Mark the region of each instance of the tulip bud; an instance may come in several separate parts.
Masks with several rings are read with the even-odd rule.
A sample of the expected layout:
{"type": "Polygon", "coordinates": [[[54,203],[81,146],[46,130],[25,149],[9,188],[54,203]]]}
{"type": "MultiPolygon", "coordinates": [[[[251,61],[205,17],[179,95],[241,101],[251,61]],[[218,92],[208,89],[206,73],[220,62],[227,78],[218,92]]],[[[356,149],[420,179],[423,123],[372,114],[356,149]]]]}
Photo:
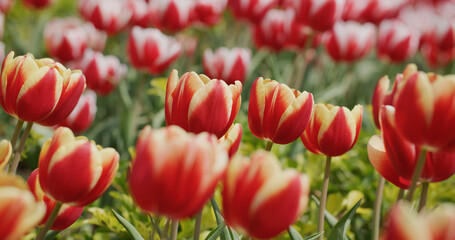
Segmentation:
{"type": "Polygon", "coordinates": [[[42,125],[49,126],[54,125],[64,120],[72,111],[76,105],[85,87],[85,76],[79,71],[71,71],[59,63],[47,58],[41,59],[36,59],[30,54],[14,58],[14,52],[10,52],[7,56],[3,63],[1,73],[2,81],[0,87],[0,103],[5,111],[12,116],[28,122],[36,122],[42,125]]]}
{"type": "Polygon", "coordinates": [[[178,219],[190,217],[200,210],[213,193],[219,181],[224,175],[228,161],[227,153],[217,142],[216,136],[203,133],[196,135],[188,133],[176,126],[171,126],[157,130],[152,129],[147,125],[140,133],[136,146],[136,156],[133,160],[131,171],[129,177],[129,183],[131,194],[137,205],[145,211],[165,216],[172,219],[178,219]]]}
{"type": "Polygon", "coordinates": [[[341,18],[344,10],[345,0],[299,0],[294,2],[294,8],[296,11],[297,20],[309,26],[315,30],[320,31],[325,31],[330,30],[335,23],[341,18]]]}
{"type": "Polygon", "coordinates": [[[228,6],[233,13],[235,18],[238,19],[247,20],[253,23],[257,23],[261,21],[268,11],[278,4],[278,0],[228,0],[228,6]]]}
{"type": "Polygon", "coordinates": [[[177,125],[189,132],[198,133],[206,131],[215,134],[219,139],[223,136],[232,124],[239,110],[241,102],[241,94],[242,84],[237,80],[235,84],[227,85],[223,80],[211,79],[204,75],[198,75],[194,72],[188,72],[178,78],[177,70],[173,70],[170,75],[167,84],[165,106],[165,117],[167,125],[177,125]]]}
{"type": "Polygon", "coordinates": [[[122,0],[79,0],[79,11],[82,16],[87,20],[93,23],[94,26],[98,29],[106,31],[108,34],[112,35],[117,33],[124,29],[128,24],[132,16],[132,12],[128,5],[128,1],[122,0]]]}
{"type": "Polygon", "coordinates": [[[11,143],[7,140],[3,140],[1,141],[0,142],[0,172],[4,171],[4,170],[8,163],[11,157],[12,153],[12,148],[11,143]]]}
{"type": "Polygon", "coordinates": [[[25,4],[31,7],[36,8],[44,8],[50,5],[56,1],[54,0],[23,0],[24,4],[25,4]]]}
{"type": "Polygon", "coordinates": [[[238,150],[241,141],[242,135],[242,128],[241,124],[237,123],[232,125],[226,133],[226,134],[221,137],[218,141],[227,151],[229,155],[229,158],[233,157],[236,153],[238,150]]]}
{"type": "Polygon", "coordinates": [[[73,206],[84,206],[89,204],[98,198],[106,191],[113,179],[118,169],[119,154],[112,148],[102,148],[84,137],[75,137],[69,128],[59,127],[54,133],[53,137],[45,142],[41,150],[39,158],[39,181],[43,190],[46,195],[55,200],[73,206]]]}
{"type": "Polygon", "coordinates": [[[294,89],[290,89],[287,85],[281,84],[274,80],[264,79],[260,76],[253,84],[251,88],[250,98],[248,112],[248,123],[250,130],[256,137],[276,143],[281,144],[287,144],[296,140],[303,132],[307,126],[310,120],[314,103],[312,94],[305,91],[302,93],[294,89]]]}
{"type": "Polygon", "coordinates": [[[167,30],[173,32],[180,31],[184,29],[189,26],[193,19],[192,18],[194,15],[194,1],[168,0],[153,0],[150,4],[150,11],[151,21],[154,26],[159,29],[163,31],[167,30]]]}
{"type": "Polygon", "coordinates": [[[230,49],[223,47],[216,49],[215,53],[210,49],[205,49],[203,57],[203,65],[205,73],[208,77],[223,80],[228,84],[234,84],[237,80],[244,83],[250,68],[251,60],[251,50],[244,48],[236,48],[230,49]]]}
{"type": "Polygon", "coordinates": [[[45,204],[37,202],[32,194],[27,187],[26,183],[20,177],[6,176],[0,175],[0,239],[9,240],[15,240],[20,239],[40,222],[44,216],[46,209],[45,204]]]}
{"type": "MultiPolygon", "coordinates": [[[[44,225],[51,214],[56,204],[56,201],[46,196],[42,190],[39,181],[38,173],[38,169],[35,169],[30,175],[27,182],[30,189],[37,201],[46,203],[46,213],[40,224],[40,225],[44,225]]],[[[60,231],[65,229],[72,225],[80,216],[82,214],[84,207],[74,207],[70,206],[66,205],[62,205],[54,222],[50,229],[56,231],[60,231]]]]}
{"type": "Polygon", "coordinates": [[[278,160],[273,154],[263,151],[257,151],[252,155],[250,160],[239,155],[233,158],[229,164],[224,183],[222,195],[223,197],[223,210],[226,223],[230,226],[241,232],[254,238],[261,239],[273,238],[289,227],[307,207],[309,194],[309,179],[305,174],[300,174],[294,169],[290,169],[282,170],[278,160]]]}
{"type": "Polygon", "coordinates": [[[130,7],[133,14],[131,19],[131,23],[134,25],[140,26],[145,28],[149,26],[150,24],[151,13],[149,5],[146,1],[142,0],[133,0],[129,1],[129,7],[130,7]]]}
{"type": "Polygon", "coordinates": [[[389,91],[390,80],[387,75],[380,78],[377,84],[373,93],[372,100],[372,111],[375,125],[380,130],[379,113],[380,110],[383,105],[393,105],[394,100],[399,82],[402,80],[403,76],[402,74],[397,74],[394,84],[391,91],[389,91]]]}
{"type": "Polygon", "coordinates": [[[309,125],[301,136],[301,139],[306,148],[310,151],[316,154],[323,154],[327,156],[338,156],[343,154],[350,150],[355,144],[357,140],[362,122],[363,108],[361,105],[356,105],[351,111],[345,107],[334,106],[329,104],[316,104],[309,125]]]}
{"type": "Polygon", "coordinates": [[[175,61],[181,52],[182,46],[175,38],[164,35],[160,30],[148,28],[144,29],[136,26],[131,29],[127,45],[127,51],[130,62],[136,68],[140,70],[145,70],[153,74],[160,74],[168,68],[170,64],[175,61]]]}
{"type": "Polygon", "coordinates": [[[400,62],[405,60],[413,56],[417,51],[419,43],[419,39],[420,35],[412,28],[397,20],[382,21],[379,27],[377,48],[379,56],[388,60],[395,62],[400,62]]]}
{"type": "Polygon", "coordinates": [[[195,6],[194,9],[197,21],[202,22],[203,24],[210,25],[208,26],[214,25],[218,22],[227,6],[228,0],[196,0],[195,6]]]}
{"type": "Polygon", "coordinates": [[[90,90],[86,90],[82,95],[78,103],[71,114],[62,122],[58,125],[61,126],[70,128],[73,132],[78,133],[82,132],[88,129],[95,119],[95,115],[97,110],[96,103],[97,97],[96,93],[90,90]]]}

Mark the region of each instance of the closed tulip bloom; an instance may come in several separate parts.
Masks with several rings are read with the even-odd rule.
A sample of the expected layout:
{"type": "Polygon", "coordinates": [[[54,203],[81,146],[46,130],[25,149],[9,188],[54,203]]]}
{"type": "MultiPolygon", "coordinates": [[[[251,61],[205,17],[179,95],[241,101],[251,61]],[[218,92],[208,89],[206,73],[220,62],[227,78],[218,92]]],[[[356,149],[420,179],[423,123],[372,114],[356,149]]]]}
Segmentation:
{"type": "Polygon", "coordinates": [[[189,26],[192,22],[194,15],[194,1],[180,0],[154,0],[150,2],[150,11],[151,21],[153,25],[163,31],[177,32],[182,30],[189,26]]]}
{"type": "Polygon", "coordinates": [[[4,171],[4,170],[8,163],[11,157],[12,153],[12,148],[11,143],[7,140],[3,140],[1,141],[0,142],[0,172],[4,171]]]}
{"type": "Polygon", "coordinates": [[[136,69],[147,71],[152,74],[160,74],[168,68],[178,57],[182,49],[181,43],[174,38],[169,36],[167,36],[157,29],[148,28],[144,29],[136,26],[131,29],[127,44],[127,51],[130,62],[136,69]]]}
{"type": "Polygon", "coordinates": [[[234,156],[238,150],[241,141],[242,135],[242,127],[240,123],[237,123],[232,125],[226,133],[226,134],[221,137],[218,141],[227,151],[230,158],[234,156]]]}
{"type": "Polygon", "coordinates": [[[83,53],[87,46],[88,35],[84,27],[84,23],[76,18],[55,18],[49,22],[46,26],[44,30],[44,41],[47,49],[50,55],[56,57],[60,60],[64,61],[68,61],[76,59],[82,56],[83,53]]]}
{"type": "Polygon", "coordinates": [[[87,47],[94,50],[95,51],[103,51],[104,48],[107,40],[107,36],[106,32],[99,30],[94,27],[92,23],[88,22],[86,22],[84,26],[84,28],[87,34],[87,47]]]}
{"type": "Polygon", "coordinates": [[[45,214],[46,210],[45,204],[38,202],[28,188],[25,182],[21,178],[17,177],[0,175],[0,239],[7,240],[19,240],[33,228],[40,223],[45,214]]]}
{"type": "Polygon", "coordinates": [[[224,47],[220,47],[214,52],[210,49],[205,49],[203,57],[203,65],[205,74],[209,77],[212,78],[223,80],[228,84],[234,84],[237,80],[244,83],[248,74],[250,68],[251,62],[251,50],[246,48],[235,48],[229,49],[224,47]]]}
{"type": "Polygon", "coordinates": [[[106,31],[108,34],[112,35],[117,33],[124,29],[127,26],[131,19],[133,14],[131,10],[128,6],[128,1],[122,0],[79,0],[79,11],[82,16],[87,20],[93,23],[94,26],[98,29],[106,31]]]}
{"type": "Polygon", "coordinates": [[[210,26],[216,24],[220,19],[223,13],[227,6],[228,0],[196,0],[195,6],[194,9],[197,21],[202,22],[202,23],[210,26]]]}
{"type": "Polygon", "coordinates": [[[455,232],[453,228],[455,225],[455,208],[454,204],[445,203],[440,205],[434,212],[432,212],[425,216],[426,221],[429,228],[432,236],[434,240],[444,240],[455,239],[455,232]]]}
{"type": "Polygon", "coordinates": [[[394,105],[396,109],[396,120],[397,128],[403,136],[411,142],[417,145],[422,146],[432,151],[445,150],[451,151],[455,150],[455,126],[453,123],[455,119],[455,75],[442,76],[431,73],[427,74],[417,70],[416,65],[411,64],[406,67],[403,79],[399,85],[397,94],[395,98],[394,105]]]}
{"type": "Polygon", "coordinates": [[[256,79],[251,88],[248,112],[248,123],[250,131],[258,138],[270,141],[274,143],[283,144],[287,144],[292,142],[299,138],[307,126],[310,120],[314,103],[312,94],[305,91],[302,93],[294,89],[289,88],[286,84],[281,84],[274,80],[260,78],[256,79]]]}
{"type": "Polygon", "coordinates": [[[131,10],[133,14],[130,22],[131,22],[132,25],[135,25],[143,27],[148,27],[151,23],[151,13],[149,5],[145,0],[131,0],[128,2],[131,10]]]}
{"type": "Polygon", "coordinates": [[[355,144],[357,140],[362,122],[363,108],[361,105],[356,105],[351,111],[345,107],[334,106],[329,104],[316,104],[309,124],[304,133],[302,134],[301,139],[308,150],[316,154],[323,154],[327,156],[339,156],[350,150],[355,144]]]}
{"type": "Polygon", "coordinates": [[[14,1],[15,0],[0,0],[0,8],[1,12],[5,13],[9,11],[14,1]]]}
{"type": "Polygon", "coordinates": [[[247,20],[253,23],[256,23],[260,22],[267,12],[278,4],[278,0],[228,0],[228,6],[233,13],[236,19],[247,20]]]}
{"type": "Polygon", "coordinates": [[[205,131],[214,134],[219,138],[223,136],[231,126],[240,108],[242,84],[238,80],[234,84],[228,85],[224,81],[216,79],[211,79],[204,75],[198,75],[194,72],[188,72],[182,75],[179,80],[177,70],[173,70],[170,75],[167,83],[165,105],[165,117],[167,125],[177,125],[189,132],[198,133],[205,131]]]}
{"type": "Polygon", "coordinates": [[[288,228],[306,208],[308,204],[309,190],[309,178],[293,169],[282,170],[279,162],[273,154],[262,150],[254,153],[250,159],[239,155],[233,158],[229,164],[222,191],[224,216],[227,224],[242,233],[257,239],[268,239],[276,236],[288,228]]]}
{"type": "MultiPolygon", "coordinates": [[[[40,225],[44,225],[51,214],[56,204],[56,201],[46,196],[42,190],[39,182],[38,169],[35,169],[30,175],[27,182],[30,189],[37,201],[46,203],[46,213],[40,224],[40,225]]],[[[82,214],[84,207],[76,207],[70,206],[65,204],[61,207],[55,220],[50,229],[56,231],[60,231],[65,229],[72,225],[80,216],[82,214]]]]}
{"type": "Polygon", "coordinates": [[[93,90],[101,95],[106,95],[112,92],[117,85],[125,76],[127,72],[127,68],[126,65],[120,63],[119,59],[115,56],[111,55],[105,56],[100,52],[95,52],[89,49],[87,49],[84,53],[83,57],[74,63],[75,68],[79,69],[82,71],[86,78],[87,87],[93,90]]]}
{"type": "Polygon", "coordinates": [[[224,176],[228,160],[227,154],[223,147],[217,143],[215,136],[207,133],[196,134],[188,133],[176,126],[169,126],[155,131],[147,125],[141,132],[136,144],[136,156],[133,161],[129,178],[129,184],[132,197],[138,206],[146,212],[162,215],[175,220],[190,217],[200,210],[213,193],[219,180],[224,176]]]}
{"type": "Polygon", "coordinates": [[[112,148],[102,148],[84,137],[75,137],[69,128],[59,127],[54,133],[53,137],[45,142],[41,150],[39,158],[39,181],[44,193],[51,198],[59,202],[65,203],[72,206],[84,206],[89,204],[101,196],[107,189],[111,183],[118,169],[119,154],[112,148]]]}
{"type": "Polygon", "coordinates": [[[7,56],[3,63],[1,75],[2,81],[0,87],[0,103],[5,111],[12,116],[27,122],[36,122],[42,125],[49,126],[54,125],[64,120],[72,111],[76,105],[85,87],[85,76],[79,71],[71,71],[59,63],[47,58],[40,59],[36,59],[30,54],[23,56],[14,57],[14,52],[10,52],[7,56]]]}
{"type": "Polygon", "coordinates": [[[309,26],[315,30],[320,31],[325,31],[330,30],[337,21],[341,19],[344,10],[345,0],[298,0],[294,2],[294,8],[296,11],[297,20],[309,26]]]}
{"type": "Polygon", "coordinates": [[[80,133],[88,129],[94,121],[96,112],[97,111],[96,102],[97,97],[96,93],[91,90],[86,90],[82,95],[78,103],[71,114],[61,123],[60,122],[59,126],[67,127],[71,129],[74,133],[80,133]]]}
{"type": "Polygon", "coordinates": [[[419,40],[420,36],[419,33],[399,20],[389,20],[381,22],[379,27],[377,45],[378,54],[380,57],[393,62],[401,62],[413,56],[417,52],[419,44],[419,40]]]}
{"type": "Polygon", "coordinates": [[[377,128],[380,129],[379,113],[382,106],[385,105],[393,105],[394,100],[397,90],[399,82],[403,79],[403,74],[397,74],[395,81],[393,85],[392,90],[389,90],[390,80],[388,76],[384,76],[380,78],[377,84],[373,93],[372,100],[372,110],[374,122],[377,128]]]}
{"type": "Polygon", "coordinates": [[[23,0],[24,3],[28,6],[35,8],[44,8],[50,5],[56,1],[54,0],[23,0]]]}

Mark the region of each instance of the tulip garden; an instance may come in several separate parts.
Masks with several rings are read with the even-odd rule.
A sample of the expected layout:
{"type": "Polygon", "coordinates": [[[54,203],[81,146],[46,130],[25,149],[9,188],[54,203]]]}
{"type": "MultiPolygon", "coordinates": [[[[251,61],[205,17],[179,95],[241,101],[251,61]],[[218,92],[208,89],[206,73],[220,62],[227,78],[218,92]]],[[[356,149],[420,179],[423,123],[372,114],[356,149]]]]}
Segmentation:
{"type": "Polygon", "coordinates": [[[33,239],[171,239],[237,240],[242,239],[343,240],[347,239],[398,240],[455,240],[455,92],[455,0],[78,0],[0,0],[0,57],[2,61],[0,93],[0,240],[33,239]]]}

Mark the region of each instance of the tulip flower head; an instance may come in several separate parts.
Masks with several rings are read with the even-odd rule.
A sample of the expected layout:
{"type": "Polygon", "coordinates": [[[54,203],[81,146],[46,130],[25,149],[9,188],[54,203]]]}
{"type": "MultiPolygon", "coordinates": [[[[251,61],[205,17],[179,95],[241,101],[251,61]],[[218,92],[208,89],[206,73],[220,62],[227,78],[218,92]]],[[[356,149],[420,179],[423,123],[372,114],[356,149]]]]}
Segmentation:
{"type": "Polygon", "coordinates": [[[230,158],[234,156],[238,150],[241,141],[242,135],[242,128],[241,124],[237,123],[232,125],[226,133],[226,134],[221,137],[218,141],[228,152],[230,158]]]}
{"type": "Polygon", "coordinates": [[[133,14],[131,19],[131,23],[132,25],[136,25],[142,27],[147,27],[151,24],[150,20],[151,16],[150,6],[146,1],[142,0],[130,0],[129,2],[129,6],[133,14]]]}
{"type": "Polygon", "coordinates": [[[107,189],[111,183],[118,169],[119,154],[113,148],[102,148],[84,137],[75,137],[70,129],[63,127],[59,127],[54,133],[53,138],[46,141],[41,150],[39,158],[39,181],[44,193],[51,198],[59,202],[65,203],[72,206],[84,206],[89,204],[101,196],[107,189]]]}
{"type": "Polygon", "coordinates": [[[131,171],[129,177],[129,184],[132,197],[138,206],[145,211],[165,216],[175,220],[190,217],[200,210],[213,193],[219,181],[224,175],[228,161],[228,156],[226,150],[218,144],[216,136],[206,133],[202,133],[197,135],[186,132],[178,126],[169,126],[155,131],[147,125],[140,133],[136,146],[136,156],[133,160],[131,171]]]}
{"type": "Polygon", "coordinates": [[[218,22],[227,6],[228,0],[196,0],[196,3],[194,9],[196,16],[197,21],[202,22],[202,23],[210,26],[215,24],[218,22]]]}
{"type": "Polygon", "coordinates": [[[391,91],[389,91],[390,80],[388,76],[384,76],[380,78],[377,84],[373,93],[372,100],[372,110],[373,114],[374,122],[377,128],[380,129],[379,113],[382,106],[385,105],[393,105],[395,94],[396,96],[397,88],[399,83],[403,78],[403,74],[397,74],[396,78],[391,91]]]}
{"type": "Polygon", "coordinates": [[[170,75],[168,80],[166,89],[165,112],[165,117],[167,125],[177,125],[189,132],[198,133],[205,131],[216,135],[219,139],[226,133],[231,126],[240,108],[242,84],[238,80],[234,84],[228,85],[224,81],[216,79],[211,79],[202,74],[198,75],[194,72],[188,72],[183,75],[179,79],[177,71],[173,70],[170,75]]]}
{"type": "Polygon", "coordinates": [[[122,0],[79,0],[79,11],[82,16],[87,20],[93,23],[94,26],[98,29],[106,31],[108,34],[112,35],[118,33],[126,27],[130,21],[133,15],[132,9],[128,7],[128,1],[122,0]]]}
{"type": "Polygon", "coordinates": [[[72,111],[76,105],[85,87],[85,77],[79,70],[71,71],[59,63],[47,58],[40,59],[36,59],[30,54],[23,56],[14,57],[14,52],[10,52],[6,57],[3,63],[1,75],[2,79],[0,87],[0,103],[5,111],[12,116],[27,122],[36,122],[42,125],[49,126],[57,124],[64,120],[72,111]]]}
{"type": "Polygon", "coordinates": [[[78,133],[82,132],[88,129],[93,122],[95,118],[95,116],[97,109],[96,103],[97,97],[96,93],[91,90],[86,90],[82,95],[78,103],[71,114],[62,122],[58,125],[61,126],[70,128],[73,132],[78,133]]]}
{"type": "Polygon", "coordinates": [[[12,154],[12,148],[11,143],[7,140],[3,140],[1,141],[0,142],[0,172],[4,171],[4,170],[9,162],[10,159],[12,154]]]}
{"type": "Polygon", "coordinates": [[[300,174],[294,169],[290,169],[282,170],[278,160],[274,155],[268,152],[262,150],[254,153],[250,159],[239,155],[233,158],[229,164],[222,191],[224,216],[227,224],[242,233],[258,239],[267,239],[275,237],[290,226],[307,207],[309,194],[309,178],[304,174],[300,174]]]}
{"type": "Polygon", "coordinates": [[[413,56],[417,51],[419,44],[419,39],[420,35],[412,28],[406,25],[402,22],[398,20],[389,20],[381,22],[378,33],[378,37],[377,48],[379,56],[385,59],[395,62],[401,62],[413,56]]]}
{"type": "Polygon", "coordinates": [[[314,101],[312,94],[305,91],[302,93],[294,89],[290,89],[287,85],[281,84],[274,80],[260,78],[253,83],[251,90],[248,112],[248,123],[250,130],[256,137],[276,143],[281,144],[287,144],[296,140],[303,132],[309,123],[312,113],[314,101]]]}
{"type": "Polygon", "coordinates": [[[195,1],[179,0],[154,0],[150,2],[150,15],[152,24],[157,28],[163,31],[177,32],[182,30],[189,26],[192,22],[194,14],[195,1]]]}
{"type": "Polygon", "coordinates": [[[24,3],[28,6],[39,9],[42,8],[44,8],[50,5],[56,1],[54,0],[23,0],[24,3]]]}
{"type": "Polygon", "coordinates": [[[203,65],[205,73],[208,77],[223,80],[228,84],[234,84],[237,80],[243,83],[245,81],[249,71],[251,62],[251,50],[244,48],[236,48],[230,49],[223,47],[219,48],[214,52],[210,49],[205,49],[203,57],[203,65]]]}
{"type": "Polygon", "coordinates": [[[341,19],[344,10],[345,0],[292,0],[298,21],[303,23],[318,31],[325,31],[330,30],[335,23],[336,22],[341,19]]]}
{"type": "Polygon", "coordinates": [[[249,21],[253,23],[257,23],[261,21],[268,11],[278,4],[278,0],[228,0],[228,6],[233,13],[236,19],[245,20],[249,21]]]}
{"type": "Polygon", "coordinates": [[[0,8],[1,12],[5,13],[9,11],[14,2],[14,0],[0,0],[0,8]]]}

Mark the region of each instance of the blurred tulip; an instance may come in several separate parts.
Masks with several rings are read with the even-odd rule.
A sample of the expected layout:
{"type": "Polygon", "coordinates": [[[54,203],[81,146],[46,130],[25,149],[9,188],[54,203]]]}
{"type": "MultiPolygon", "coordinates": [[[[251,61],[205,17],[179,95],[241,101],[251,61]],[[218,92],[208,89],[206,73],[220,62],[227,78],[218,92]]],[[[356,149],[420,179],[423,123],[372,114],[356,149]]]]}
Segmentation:
{"type": "Polygon", "coordinates": [[[188,72],[182,75],[179,80],[177,70],[173,70],[170,75],[168,80],[166,89],[165,112],[165,117],[167,125],[177,125],[189,132],[198,133],[205,131],[214,134],[219,138],[223,136],[231,126],[240,108],[242,84],[238,81],[230,85],[221,80],[211,79],[204,75],[198,75],[194,72],[188,72]]]}
{"type": "Polygon", "coordinates": [[[194,15],[194,7],[195,1],[179,0],[153,0],[150,4],[150,11],[151,21],[154,26],[159,29],[163,31],[177,32],[182,30],[189,26],[192,22],[194,15]]]}
{"type": "Polygon", "coordinates": [[[0,175],[0,239],[7,240],[15,240],[22,239],[22,237],[38,224],[44,216],[46,211],[46,207],[45,204],[37,202],[32,194],[27,187],[26,183],[19,177],[8,176],[0,175]]]}
{"type": "Polygon", "coordinates": [[[445,66],[447,65],[455,59],[455,48],[449,51],[443,51],[438,48],[438,46],[433,43],[423,42],[421,48],[421,52],[428,65],[432,68],[436,68],[445,66]]]}
{"type": "Polygon", "coordinates": [[[94,26],[98,29],[106,31],[108,34],[112,35],[117,33],[124,29],[128,24],[131,19],[133,14],[131,10],[128,6],[128,1],[122,0],[79,0],[79,11],[82,16],[87,20],[93,23],[94,26]]]}
{"type": "Polygon", "coordinates": [[[115,176],[118,168],[119,155],[114,148],[102,148],[84,137],[75,137],[70,129],[64,127],[60,127],[56,129],[53,137],[45,142],[41,150],[39,158],[39,181],[44,193],[51,198],[57,201],[73,206],[77,206],[81,207],[89,204],[101,196],[107,189],[115,176]]]}
{"type": "Polygon", "coordinates": [[[430,151],[437,151],[441,150],[448,151],[454,151],[455,149],[455,119],[455,75],[442,76],[431,73],[427,74],[417,70],[417,65],[411,64],[406,67],[404,73],[404,77],[400,84],[394,101],[394,105],[396,109],[396,123],[398,131],[409,141],[430,151]]]}
{"type": "Polygon", "coordinates": [[[35,8],[43,8],[47,7],[55,2],[55,0],[23,0],[24,4],[26,4],[28,6],[35,8]]]}
{"type": "Polygon", "coordinates": [[[56,57],[62,61],[68,61],[72,60],[77,59],[82,56],[83,53],[87,46],[88,33],[86,31],[84,27],[84,23],[76,18],[53,18],[50,22],[46,24],[44,31],[44,41],[47,49],[50,55],[56,57]]]}
{"type": "Polygon", "coordinates": [[[403,74],[397,74],[396,78],[391,91],[389,91],[390,80],[387,75],[380,78],[377,84],[373,93],[372,100],[372,111],[375,125],[380,130],[379,111],[383,105],[393,105],[394,100],[399,82],[403,79],[403,74]]]}
{"type": "Polygon", "coordinates": [[[148,27],[151,23],[151,13],[149,4],[144,0],[130,0],[129,2],[129,6],[133,14],[131,20],[132,25],[135,25],[143,27],[148,27]]]}
{"type": "Polygon", "coordinates": [[[4,170],[8,163],[11,157],[12,153],[12,148],[11,143],[7,140],[1,140],[0,143],[0,173],[4,170]]]}
{"type": "Polygon", "coordinates": [[[331,29],[337,21],[341,19],[344,10],[345,0],[290,0],[294,2],[294,8],[296,11],[297,22],[298,21],[305,24],[318,31],[326,31],[331,29]]]}
{"type": "Polygon", "coordinates": [[[367,0],[368,4],[364,11],[362,15],[362,20],[364,21],[371,22],[375,24],[379,24],[383,20],[397,17],[398,13],[402,9],[408,4],[409,0],[395,0],[391,1],[375,0],[367,0]]]}
{"type": "Polygon", "coordinates": [[[222,16],[222,14],[226,8],[227,6],[228,0],[196,0],[195,8],[194,9],[196,16],[197,21],[202,22],[202,23],[210,26],[216,24],[222,16]]]}
{"type": "Polygon", "coordinates": [[[65,119],[72,111],[76,105],[85,87],[85,76],[79,71],[71,71],[59,63],[47,58],[40,59],[36,59],[30,54],[23,56],[14,57],[14,52],[10,52],[7,56],[3,63],[1,75],[2,79],[0,87],[0,103],[5,111],[12,116],[27,122],[36,122],[42,125],[49,126],[57,124],[65,119]]]}
{"type": "Polygon", "coordinates": [[[327,32],[325,44],[327,51],[334,61],[345,61],[349,62],[358,60],[367,55],[375,44],[375,26],[369,23],[363,24],[351,21],[346,22],[337,22],[331,31],[327,32]]]}
{"type": "Polygon", "coordinates": [[[276,6],[278,4],[278,0],[228,0],[228,6],[233,13],[236,19],[247,20],[253,23],[259,23],[269,10],[276,6]]]}
{"type": "Polygon", "coordinates": [[[294,89],[290,89],[287,85],[281,84],[274,80],[260,78],[256,79],[251,88],[248,112],[248,123],[250,130],[256,137],[276,143],[281,144],[287,144],[296,140],[303,133],[309,122],[312,114],[313,106],[313,95],[305,91],[302,93],[294,89]]]}
{"type": "Polygon", "coordinates": [[[221,137],[218,141],[228,152],[229,158],[233,157],[235,155],[238,150],[241,141],[242,135],[242,127],[240,123],[237,123],[232,125],[226,133],[226,134],[221,137]]]}
{"type": "Polygon", "coordinates": [[[242,233],[258,239],[266,239],[275,237],[290,226],[306,208],[308,204],[309,192],[310,184],[307,176],[298,172],[294,169],[290,169],[282,170],[279,162],[273,154],[265,151],[258,151],[252,154],[250,159],[239,155],[233,158],[229,164],[225,180],[222,194],[223,198],[223,210],[225,219],[227,224],[242,233]]]}
{"type": "Polygon", "coordinates": [[[14,0],[0,0],[0,8],[1,12],[5,13],[9,11],[14,2],[14,0]]]}
{"type": "Polygon", "coordinates": [[[398,20],[388,20],[381,22],[379,28],[377,45],[378,55],[382,58],[389,60],[393,62],[401,62],[413,56],[417,52],[419,44],[419,40],[420,34],[410,27],[398,20]]]}
{"type": "Polygon", "coordinates": [[[194,36],[185,35],[183,34],[179,34],[176,38],[178,42],[180,42],[183,48],[183,52],[186,56],[190,57],[193,56],[197,48],[198,40],[198,38],[194,36]]]}
{"type": "Polygon", "coordinates": [[[126,65],[120,63],[117,57],[112,55],[105,56],[100,52],[95,52],[89,49],[87,49],[81,59],[80,59],[74,63],[74,67],[82,71],[86,78],[87,87],[95,91],[101,95],[106,95],[112,92],[121,79],[124,78],[127,72],[127,68],[126,65]]]}
{"type": "Polygon", "coordinates": [[[302,142],[308,150],[316,154],[323,154],[327,156],[339,156],[350,150],[355,144],[357,140],[362,122],[363,108],[361,105],[356,105],[351,111],[345,107],[334,106],[329,104],[316,104],[309,124],[301,137],[302,142]]]}
{"type": "Polygon", "coordinates": [[[94,27],[92,23],[88,22],[86,22],[84,26],[85,30],[87,33],[87,47],[92,49],[95,51],[103,51],[104,48],[107,40],[107,34],[103,31],[99,30],[94,27]]]}
{"type": "Polygon", "coordinates": [[[0,38],[4,37],[3,36],[5,25],[5,16],[3,12],[2,13],[0,9],[0,38]]]}
{"type": "Polygon", "coordinates": [[[430,214],[425,215],[426,223],[430,230],[433,240],[444,240],[455,239],[455,232],[453,228],[455,225],[455,208],[454,204],[449,204],[442,204],[433,212],[428,213],[430,214]]]}
{"type": "Polygon", "coordinates": [[[250,68],[251,60],[251,50],[246,48],[235,48],[229,49],[224,47],[220,47],[214,52],[210,49],[205,49],[203,57],[203,65],[205,73],[208,77],[223,80],[228,84],[234,84],[237,80],[244,83],[248,74],[250,68]]]}
{"type": "Polygon", "coordinates": [[[90,90],[86,90],[82,95],[78,103],[71,114],[62,122],[58,125],[61,126],[70,128],[73,132],[78,133],[82,132],[88,129],[94,121],[96,112],[97,111],[96,102],[97,97],[96,93],[90,90]]]}
{"type": "Polygon", "coordinates": [[[228,161],[227,153],[217,142],[216,136],[203,133],[196,135],[188,133],[176,126],[171,126],[154,131],[151,127],[147,126],[140,133],[136,146],[136,156],[133,161],[129,178],[129,185],[132,197],[138,206],[145,211],[165,216],[175,220],[190,217],[200,210],[213,193],[219,181],[224,175],[228,161]]]}
{"type": "Polygon", "coordinates": [[[439,50],[444,51],[449,51],[455,49],[455,18],[448,19],[438,16],[437,19],[433,19],[433,25],[434,27],[429,30],[425,36],[426,37],[425,41],[430,42],[438,47],[439,50]]]}
{"type": "MultiPolygon", "coordinates": [[[[30,189],[37,201],[46,203],[46,213],[40,224],[40,225],[44,225],[51,214],[56,204],[56,201],[46,196],[42,190],[39,181],[38,173],[39,169],[35,169],[30,175],[27,182],[30,189]]],[[[60,210],[53,224],[50,229],[56,231],[60,231],[65,229],[72,225],[80,216],[82,214],[84,207],[74,207],[67,205],[63,205],[60,210]]]]}
{"type": "Polygon", "coordinates": [[[164,35],[160,30],[148,28],[144,29],[136,26],[131,30],[127,44],[127,51],[130,62],[136,68],[140,70],[145,70],[153,74],[160,74],[167,69],[172,62],[176,60],[180,53],[182,48],[181,44],[174,38],[164,35]]]}

